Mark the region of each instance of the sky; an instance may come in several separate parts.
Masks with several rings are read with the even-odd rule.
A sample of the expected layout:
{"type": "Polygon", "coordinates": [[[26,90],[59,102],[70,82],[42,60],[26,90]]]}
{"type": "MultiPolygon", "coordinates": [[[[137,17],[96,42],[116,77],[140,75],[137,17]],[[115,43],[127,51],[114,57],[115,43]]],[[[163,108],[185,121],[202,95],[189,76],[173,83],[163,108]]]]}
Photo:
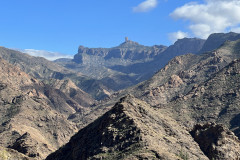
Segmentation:
{"type": "Polygon", "coordinates": [[[107,48],[116,46],[123,42],[125,37],[144,45],[149,46],[162,44],[168,46],[172,44],[178,39],[186,37],[196,37],[206,39],[211,33],[226,32],[240,32],[240,0],[2,0],[0,3],[0,46],[16,49],[27,52],[31,55],[42,56],[51,60],[62,57],[72,57],[77,51],[79,44],[90,48],[105,47],[107,48]]]}

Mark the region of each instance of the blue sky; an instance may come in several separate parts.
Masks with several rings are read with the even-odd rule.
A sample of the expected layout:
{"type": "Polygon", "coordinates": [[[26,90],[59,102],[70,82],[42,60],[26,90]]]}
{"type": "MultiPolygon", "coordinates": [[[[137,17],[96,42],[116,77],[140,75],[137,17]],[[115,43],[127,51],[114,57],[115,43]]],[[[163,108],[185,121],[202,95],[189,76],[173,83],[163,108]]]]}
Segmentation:
{"type": "Polygon", "coordinates": [[[0,2],[0,46],[4,46],[9,48],[28,49],[43,50],[56,52],[73,55],[77,53],[77,49],[79,45],[83,45],[87,47],[111,47],[116,46],[123,42],[126,35],[131,40],[136,41],[144,45],[153,45],[157,44],[170,45],[178,38],[189,37],[195,37],[206,38],[210,33],[217,32],[225,32],[232,31],[239,32],[240,14],[240,4],[239,0],[198,0],[194,1],[184,0],[67,0],[6,0],[0,2]]]}

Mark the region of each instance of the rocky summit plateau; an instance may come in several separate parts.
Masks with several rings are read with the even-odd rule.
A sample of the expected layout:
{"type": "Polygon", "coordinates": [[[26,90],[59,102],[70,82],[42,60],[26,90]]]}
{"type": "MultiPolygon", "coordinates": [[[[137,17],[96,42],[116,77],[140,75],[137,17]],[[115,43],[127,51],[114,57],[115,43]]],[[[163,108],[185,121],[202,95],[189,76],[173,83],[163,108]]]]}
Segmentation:
{"type": "Polygon", "coordinates": [[[73,59],[61,59],[50,61],[40,57],[35,57],[4,47],[0,47],[0,160],[116,160],[182,160],[240,160],[240,154],[240,54],[240,34],[231,32],[229,33],[214,33],[205,40],[196,38],[186,38],[177,40],[173,45],[167,47],[162,45],[146,46],[130,40],[126,37],[124,42],[113,48],[89,48],[80,45],[76,54],[73,59]]]}

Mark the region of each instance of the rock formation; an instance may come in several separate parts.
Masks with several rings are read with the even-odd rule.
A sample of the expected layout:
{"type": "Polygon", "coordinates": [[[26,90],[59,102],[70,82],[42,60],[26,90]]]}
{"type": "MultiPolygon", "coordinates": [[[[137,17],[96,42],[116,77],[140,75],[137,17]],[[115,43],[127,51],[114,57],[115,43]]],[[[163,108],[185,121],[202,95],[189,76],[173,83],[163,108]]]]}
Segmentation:
{"type": "Polygon", "coordinates": [[[200,125],[202,124],[197,124],[191,132],[192,135],[194,139],[199,145],[200,147],[203,151],[209,158],[209,159],[220,160],[225,159],[232,160],[236,160],[240,158],[240,142],[238,138],[234,135],[234,133],[223,127],[223,126],[212,123],[206,123],[208,124],[200,125]]]}

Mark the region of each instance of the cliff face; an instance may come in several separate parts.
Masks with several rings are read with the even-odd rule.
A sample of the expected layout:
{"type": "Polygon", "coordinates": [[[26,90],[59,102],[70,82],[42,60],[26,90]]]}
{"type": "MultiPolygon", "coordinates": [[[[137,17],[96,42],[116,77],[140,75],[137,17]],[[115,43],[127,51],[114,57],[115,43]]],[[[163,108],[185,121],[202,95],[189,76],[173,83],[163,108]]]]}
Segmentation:
{"type": "Polygon", "coordinates": [[[128,40],[116,47],[110,48],[89,48],[82,46],[81,45],[78,49],[78,52],[74,57],[73,61],[77,63],[82,63],[84,62],[83,58],[84,54],[90,55],[93,56],[97,56],[102,57],[106,60],[108,60],[112,58],[116,58],[132,60],[143,60],[147,59],[152,58],[157,55],[164,51],[167,48],[164,46],[157,46],[149,47],[141,45],[136,42],[128,40]]]}

